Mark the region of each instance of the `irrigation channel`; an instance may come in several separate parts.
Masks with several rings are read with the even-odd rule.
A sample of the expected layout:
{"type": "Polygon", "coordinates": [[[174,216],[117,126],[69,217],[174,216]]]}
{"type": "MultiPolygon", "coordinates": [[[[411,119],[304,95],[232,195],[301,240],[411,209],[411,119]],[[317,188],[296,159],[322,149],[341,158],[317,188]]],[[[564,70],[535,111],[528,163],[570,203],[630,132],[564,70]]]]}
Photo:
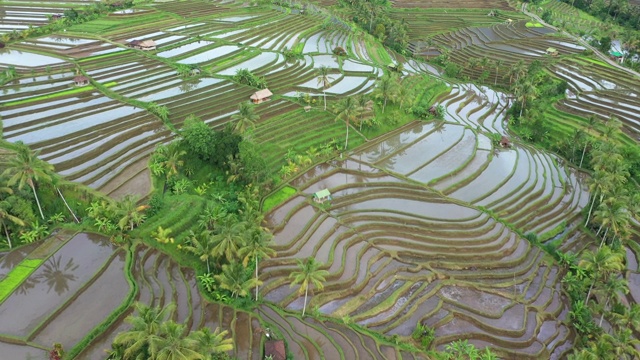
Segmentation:
{"type": "MultiPolygon", "coordinates": [[[[117,248],[100,234],[59,232],[47,239],[0,255],[0,281],[15,267],[35,261],[40,265],[0,303],[0,357],[10,359],[45,359],[54,341],[69,349],[92,336],[77,359],[102,359],[117,333],[129,328],[124,319],[133,312],[132,299],[151,305],[177,304],[171,318],[193,329],[218,326],[229,331],[237,359],[261,359],[265,325],[280,333],[295,359],[422,359],[426,357],[380,339],[407,339],[419,322],[435,329],[436,350],[457,339],[467,339],[479,348],[489,346],[505,359],[561,359],[571,350],[576,335],[568,324],[569,304],[561,283],[562,273],[551,257],[518,234],[535,232],[543,242],[553,240],[563,226],[561,250],[579,252],[591,241],[577,229],[589,199],[585,175],[564,164],[561,158],[519,141],[508,132],[506,114],[513,96],[471,83],[451,83],[436,101],[446,109],[443,122],[413,121],[389,133],[365,141],[339,158],[318,164],[289,181],[296,194],[266,214],[266,226],[273,231],[276,256],[261,263],[264,303],[250,312],[206,300],[199,292],[194,270],[183,268],[160,251],[140,245],[132,249],[117,248]],[[299,259],[314,256],[329,272],[324,291],[311,295],[308,307],[321,316],[300,316],[304,300],[287,279],[299,259]],[[332,191],[331,204],[317,206],[309,197],[323,188],[332,191]],[[511,138],[511,146],[503,149],[491,140],[495,134],[511,138]]],[[[404,63],[404,76],[427,73],[437,79],[442,75],[429,64],[396,56],[373,41],[338,27],[323,26],[324,14],[303,15],[282,9],[244,9],[231,4],[194,1],[191,10],[177,2],[162,2],[77,25],[65,33],[26,39],[0,50],[0,70],[13,65],[20,76],[2,87],[3,137],[10,142],[24,141],[66,177],[116,198],[131,193],[147,195],[151,188],[147,161],[156,144],[172,142],[187,115],[196,114],[213,128],[222,128],[236,111],[239,99],[248,99],[254,90],[228,79],[239,69],[248,69],[265,78],[278,98],[255,107],[261,119],[255,132],[256,141],[271,148],[265,156],[269,164],[277,167],[287,150],[311,142],[318,145],[344,133],[343,126],[317,105],[308,113],[291,98],[302,91],[321,101],[316,69],[328,65],[334,80],[326,94],[332,102],[345,96],[370,93],[390,62],[404,63]],[[169,62],[199,66],[208,73],[189,80],[178,76],[169,62]],[[129,101],[156,102],[170,111],[169,124],[129,101]],[[128,48],[125,44],[134,39],[154,39],[159,49],[151,54],[128,48]],[[300,44],[301,57],[288,62],[282,51],[300,44]],[[71,82],[80,71],[90,82],[78,90],[71,82]],[[331,53],[339,45],[349,56],[339,60],[331,53]]],[[[405,14],[413,38],[426,28],[455,27],[432,38],[434,42],[451,46],[453,63],[482,55],[505,60],[505,68],[520,60],[543,59],[545,48],[553,46],[566,56],[585,50],[572,39],[554,35],[554,29],[526,27],[522,18],[469,27],[456,26],[456,15],[440,13],[428,24],[417,14],[405,14]]],[[[568,81],[569,91],[580,96],[568,97],[557,104],[557,110],[579,115],[616,113],[630,135],[640,133],[637,94],[640,84],[617,69],[570,58],[547,65],[547,70],[568,81]]],[[[55,7],[51,9],[9,6],[4,10],[18,17],[15,26],[42,25],[55,7]]],[[[636,248],[627,248],[627,276],[631,284],[640,284],[636,248]]],[[[507,2],[482,1],[487,8],[511,9],[507,2]]],[[[638,287],[633,285],[627,301],[640,302],[638,287]]],[[[396,8],[419,6],[410,1],[397,1],[396,8]]],[[[483,13],[469,23],[488,21],[483,13]]],[[[477,69],[465,68],[463,74],[473,76],[477,69]]],[[[490,68],[488,79],[499,78],[490,68]]]]}

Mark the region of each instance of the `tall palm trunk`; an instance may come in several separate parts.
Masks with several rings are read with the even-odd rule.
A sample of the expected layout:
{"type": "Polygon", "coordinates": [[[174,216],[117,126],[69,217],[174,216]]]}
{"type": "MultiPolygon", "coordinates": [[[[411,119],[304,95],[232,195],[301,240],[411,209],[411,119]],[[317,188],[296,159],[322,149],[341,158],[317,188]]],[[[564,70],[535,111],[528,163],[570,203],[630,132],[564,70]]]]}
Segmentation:
{"type": "Polygon", "coordinates": [[[36,190],[34,182],[31,180],[29,180],[29,184],[31,187],[34,194],[35,199],[42,219],[44,220],[45,219],[43,213],[36,190]]]}
{"type": "Polygon", "coordinates": [[[302,315],[303,317],[305,314],[307,302],[308,290],[308,286],[309,288],[308,284],[305,290],[305,296],[302,315]]]}
{"type": "Polygon", "coordinates": [[[585,223],[585,226],[588,226],[590,218],[592,213],[593,207],[595,203],[595,197],[596,199],[595,192],[593,195],[592,202],[589,209],[588,216],[585,223]]]}
{"type": "Polygon", "coordinates": [[[73,217],[75,219],[76,223],[80,223],[79,219],[77,218],[75,214],[70,207],[67,202],[65,198],[58,187],[56,185],[56,189],[59,195],[62,199],[66,207],[73,217]]]}
{"type": "Polygon", "coordinates": [[[6,224],[3,223],[3,226],[5,231],[5,235],[6,235],[9,247],[10,250],[12,247],[12,245],[6,224]]]}
{"type": "Polygon", "coordinates": [[[207,255],[206,261],[207,267],[207,271],[210,275],[210,268],[209,257],[207,255]]]}
{"type": "Polygon", "coordinates": [[[590,297],[591,292],[595,284],[597,277],[594,277],[594,279],[589,289],[586,297],[585,300],[584,304],[587,305],[588,301],[590,297]]]}
{"type": "Polygon", "coordinates": [[[383,114],[385,111],[387,100],[386,96],[384,99],[383,106],[383,114]]]}
{"type": "Polygon", "coordinates": [[[255,264],[256,270],[255,269],[256,282],[256,301],[258,301],[258,293],[259,289],[258,282],[258,258],[256,254],[255,259],[256,266],[255,264]]]}
{"type": "Polygon", "coordinates": [[[586,149],[588,145],[588,141],[586,141],[583,149],[579,165],[579,167],[582,167],[583,160],[585,155],[586,149]]]}
{"type": "Polygon", "coordinates": [[[327,91],[323,90],[324,104],[324,109],[326,112],[326,92],[327,91]]]}
{"type": "Polygon", "coordinates": [[[345,151],[346,151],[348,147],[349,128],[349,120],[347,117],[346,128],[346,132],[345,149],[344,147],[345,151]]]}
{"type": "Polygon", "coordinates": [[[602,324],[604,316],[605,311],[608,306],[610,299],[610,295],[609,295],[606,302],[602,313],[601,316],[598,327],[602,327],[602,324]]]}

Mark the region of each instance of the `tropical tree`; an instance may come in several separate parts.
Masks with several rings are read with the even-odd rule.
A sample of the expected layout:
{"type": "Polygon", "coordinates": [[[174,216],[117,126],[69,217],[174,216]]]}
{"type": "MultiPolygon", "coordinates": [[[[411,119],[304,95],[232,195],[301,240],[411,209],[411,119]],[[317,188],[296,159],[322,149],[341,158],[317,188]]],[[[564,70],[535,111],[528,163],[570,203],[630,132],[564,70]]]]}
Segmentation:
{"type": "Polygon", "coordinates": [[[624,270],[624,256],[619,252],[614,252],[607,246],[603,246],[595,251],[585,250],[582,260],[577,264],[593,274],[593,281],[589,289],[584,303],[587,304],[596,281],[607,277],[611,272],[624,270]]]}
{"type": "Polygon", "coordinates": [[[221,331],[217,327],[213,332],[207,327],[203,327],[202,329],[190,333],[189,337],[195,341],[198,352],[202,355],[204,360],[213,360],[215,354],[219,354],[233,350],[233,338],[227,337],[228,333],[228,330],[221,331]]]}
{"type": "Polygon", "coordinates": [[[152,234],[153,238],[160,243],[169,244],[169,243],[173,244],[175,240],[171,235],[172,230],[169,228],[164,229],[162,226],[159,226],[156,231],[155,230],[152,234]]]}
{"type": "Polygon", "coordinates": [[[183,336],[186,329],[185,325],[176,323],[170,320],[161,324],[158,334],[150,337],[149,342],[149,348],[150,358],[156,360],[200,360],[204,358],[197,350],[198,342],[192,338],[183,336]]]}
{"type": "Polygon", "coordinates": [[[334,78],[330,76],[330,68],[326,66],[323,65],[318,68],[317,73],[318,77],[317,78],[317,84],[322,87],[323,94],[324,100],[324,109],[326,112],[326,89],[327,89],[331,86],[331,82],[334,78]]]}
{"type": "Polygon", "coordinates": [[[161,325],[175,308],[175,304],[170,304],[163,308],[155,307],[150,307],[144,304],[138,302],[134,305],[138,314],[136,316],[130,315],[124,320],[133,326],[130,330],[118,334],[114,340],[114,344],[124,347],[124,359],[130,359],[145,358],[145,355],[149,355],[151,342],[155,336],[159,335],[161,325]]]}
{"type": "Polygon", "coordinates": [[[213,276],[219,283],[221,288],[225,289],[231,292],[232,296],[236,298],[241,297],[246,297],[254,286],[262,285],[262,282],[253,278],[247,274],[246,269],[240,262],[233,262],[232,263],[223,265],[221,274],[213,276]]]}
{"type": "Polygon", "coordinates": [[[374,117],[374,105],[373,101],[368,98],[368,96],[362,94],[356,97],[356,102],[359,109],[358,113],[358,117],[359,129],[362,130],[362,125],[374,117]]]}
{"type": "Polygon", "coordinates": [[[618,276],[618,274],[609,274],[602,288],[602,294],[606,299],[598,326],[602,327],[604,316],[609,304],[612,297],[619,302],[624,294],[628,294],[629,290],[627,280],[618,276]]]}
{"type": "Polygon", "coordinates": [[[298,294],[301,295],[304,293],[304,302],[302,316],[304,316],[306,309],[309,288],[313,286],[319,291],[323,291],[324,287],[325,277],[329,275],[328,271],[320,268],[324,265],[316,261],[314,257],[309,257],[303,261],[297,258],[298,267],[298,271],[294,271],[288,276],[291,281],[291,287],[299,284],[298,294]]]}
{"type": "Polygon", "coordinates": [[[185,250],[190,252],[199,257],[200,260],[206,263],[207,267],[207,272],[210,273],[210,259],[214,257],[213,247],[213,243],[211,237],[211,232],[208,230],[203,230],[198,238],[192,230],[190,230],[189,239],[188,242],[192,245],[184,245],[181,247],[185,250]]]}
{"type": "Polygon", "coordinates": [[[335,108],[336,114],[337,112],[336,120],[344,120],[346,124],[346,128],[345,151],[348,147],[349,127],[351,121],[355,121],[360,111],[358,104],[355,98],[350,96],[347,96],[341,100],[336,104],[335,108]]]}
{"type": "Polygon", "coordinates": [[[59,195],[63,202],[65,206],[74,219],[76,223],[80,222],[75,213],[71,208],[65,198],[59,186],[60,178],[54,174],[50,174],[51,182],[58,195],[59,195]]]}
{"type": "Polygon", "coordinates": [[[249,261],[253,260],[255,263],[255,273],[256,287],[255,291],[256,301],[258,300],[259,284],[258,280],[259,274],[259,259],[267,259],[276,255],[276,251],[269,247],[272,236],[269,232],[261,228],[254,229],[245,246],[240,249],[239,253],[243,260],[243,266],[247,268],[249,261]]]}
{"type": "Polygon", "coordinates": [[[37,157],[38,151],[31,151],[31,149],[22,143],[18,141],[15,156],[10,158],[7,163],[7,169],[3,172],[3,176],[6,175],[10,177],[6,185],[11,186],[18,184],[18,189],[22,189],[25,184],[29,185],[33,192],[41,218],[45,219],[39,199],[36,190],[37,182],[41,180],[47,181],[51,180],[49,174],[53,172],[53,166],[42,160],[37,157]]]}
{"type": "Polygon", "coordinates": [[[221,222],[212,238],[213,246],[212,251],[215,256],[218,257],[224,256],[228,262],[233,262],[237,255],[239,250],[244,244],[245,227],[246,223],[238,220],[236,216],[231,213],[221,220],[221,222]]]}
{"type": "Polygon", "coordinates": [[[117,226],[118,224],[119,229],[123,230],[127,229],[132,230],[143,222],[146,217],[142,212],[147,206],[138,206],[136,197],[132,195],[127,195],[122,199],[115,203],[115,213],[118,220],[117,226]]]}
{"type": "Polygon", "coordinates": [[[10,249],[12,248],[12,244],[8,227],[8,223],[10,222],[18,226],[24,226],[27,224],[23,220],[9,213],[10,205],[7,201],[0,201],[0,224],[2,227],[6,236],[9,248],[10,249]]]}
{"type": "Polygon", "coordinates": [[[494,87],[497,83],[498,73],[500,68],[504,65],[504,61],[502,60],[497,60],[492,63],[495,65],[496,74],[495,72],[494,85],[494,87]]]}
{"type": "Polygon", "coordinates": [[[385,75],[376,81],[376,86],[373,92],[373,96],[378,99],[383,99],[383,114],[388,100],[393,100],[397,93],[398,86],[396,77],[393,75],[385,75]]]}
{"type": "Polygon", "coordinates": [[[245,102],[241,102],[239,105],[238,112],[232,115],[231,119],[237,122],[234,128],[234,131],[240,134],[244,134],[248,129],[252,129],[256,127],[256,122],[260,119],[259,115],[255,114],[253,105],[249,101],[245,102]]]}
{"type": "Polygon", "coordinates": [[[177,176],[179,168],[184,165],[183,157],[186,155],[186,151],[180,149],[177,142],[176,142],[169,145],[159,144],[152,155],[150,162],[150,169],[153,174],[158,177],[162,176],[164,180],[162,195],[166,192],[168,182],[173,177],[177,176]]]}

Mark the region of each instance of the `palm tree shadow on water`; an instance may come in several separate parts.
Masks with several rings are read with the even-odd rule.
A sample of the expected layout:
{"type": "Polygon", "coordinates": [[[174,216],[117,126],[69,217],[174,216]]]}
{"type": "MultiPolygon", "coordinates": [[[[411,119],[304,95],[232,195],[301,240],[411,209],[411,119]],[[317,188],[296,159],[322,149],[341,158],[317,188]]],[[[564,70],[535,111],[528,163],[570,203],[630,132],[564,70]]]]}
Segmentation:
{"type": "Polygon", "coordinates": [[[75,264],[73,258],[69,259],[63,266],[63,261],[61,256],[56,257],[51,257],[43,266],[43,271],[37,278],[37,280],[43,280],[48,286],[47,294],[53,289],[58,295],[61,295],[69,289],[69,283],[77,280],[77,276],[73,272],[78,269],[79,265],[75,264]]]}

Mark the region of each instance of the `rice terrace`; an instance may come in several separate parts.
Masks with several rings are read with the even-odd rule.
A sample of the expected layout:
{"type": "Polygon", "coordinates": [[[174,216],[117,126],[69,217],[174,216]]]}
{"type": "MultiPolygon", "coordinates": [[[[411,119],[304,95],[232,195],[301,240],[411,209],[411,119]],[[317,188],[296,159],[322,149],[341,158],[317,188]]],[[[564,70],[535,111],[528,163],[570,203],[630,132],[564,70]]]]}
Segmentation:
{"type": "Polygon", "coordinates": [[[200,0],[11,0],[0,2],[0,359],[183,360],[411,359],[640,359],[640,55],[640,3],[633,0],[200,0]]]}

